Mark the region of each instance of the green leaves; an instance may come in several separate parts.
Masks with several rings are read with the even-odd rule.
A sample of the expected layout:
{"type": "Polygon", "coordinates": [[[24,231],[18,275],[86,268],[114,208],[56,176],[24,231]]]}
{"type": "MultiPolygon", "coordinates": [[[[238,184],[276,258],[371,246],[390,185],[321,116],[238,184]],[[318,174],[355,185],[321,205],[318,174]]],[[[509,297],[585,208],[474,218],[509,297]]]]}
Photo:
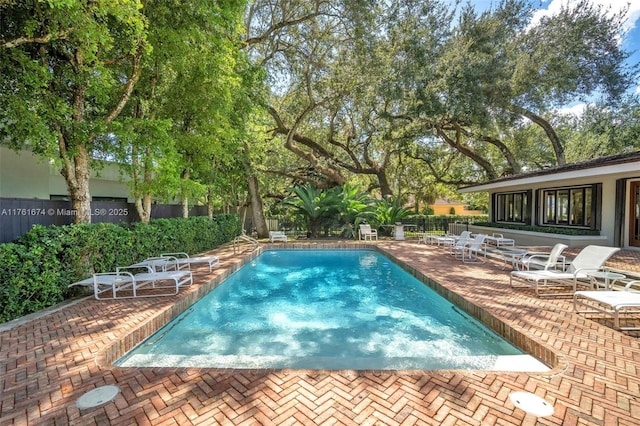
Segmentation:
{"type": "Polygon", "coordinates": [[[378,224],[382,224],[391,225],[401,221],[402,219],[410,217],[415,213],[411,209],[402,205],[401,204],[399,199],[392,200],[387,198],[384,198],[376,201],[375,212],[375,218],[378,224]]]}
{"type": "Polygon", "coordinates": [[[162,195],[158,190],[164,187],[165,192],[189,201],[199,199],[226,195],[228,187],[214,185],[221,180],[212,171],[213,166],[231,170],[238,161],[241,141],[249,124],[248,116],[251,110],[251,103],[248,99],[252,91],[251,70],[240,48],[239,35],[244,2],[232,1],[221,4],[214,2],[173,2],[151,1],[146,3],[144,11],[149,27],[149,41],[154,50],[144,58],[141,76],[130,108],[126,112],[130,119],[136,120],[138,129],[163,127],[166,137],[157,138],[150,145],[135,137],[127,139],[128,149],[144,156],[146,160],[138,162],[139,172],[136,178],[136,197],[150,197],[156,199],[162,195]],[[171,123],[167,128],[153,123],[171,123]]]}
{"type": "Polygon", "coordinates": [[[311,237],[318,237],[323,228],[328,232],[329,228],[342,228],[343,235],[355,238],[355,230],[358,224],[365,222],[370,223],[375,227],[387,224],[394,224],[414,214],[410,209],[402,205],[399,200],[391,200],[391,198],[375,199],[363,192],[357,187],[346,184],[328,189],[322,190],[310,185],[295,187],[291,189],[292,195],[283,200],[283,204],[293,208],[297,214],[304,217],[311,237]]]}
{"type": "Polygon", "coordinates": [[[308,229],[312,237],[317,237],[322,226],[327,224],[336,212],[337,204],[337,197],[335,191],[322,191],[315,187],[309,185],[295,187],[290,190],[294,194],[282,201],[283,203],[295,209],[300,215],[304,216],[307,222],[308,229]]]}
{"type": "Polygon", "coordinates": [[[45,308],[77,294],[80,288],[67,289],[69,284],[88,277],[95,272],[110,272],[121,266],[125,266],[148,257],[157,256],[164,252],[185,252],[194,254],[210,250],[231,240],[240,233],[240,221],[236,215],[218,215],[212,221],[207,216],[188,219],[157,219],[148,224],[135,223],[130,229],[118,225],[106,223],[48,227],[36,226],[15,243],[0,244],[0,322],[7,321],[45,308]]]}

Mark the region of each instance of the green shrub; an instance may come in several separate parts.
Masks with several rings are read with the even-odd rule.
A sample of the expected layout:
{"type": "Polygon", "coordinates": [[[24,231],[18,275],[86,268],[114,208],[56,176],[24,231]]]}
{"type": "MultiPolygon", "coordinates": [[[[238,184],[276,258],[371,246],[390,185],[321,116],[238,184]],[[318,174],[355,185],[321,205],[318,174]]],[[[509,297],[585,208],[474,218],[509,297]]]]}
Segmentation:
{"type": "Polygon", "coordinates": [[[545,226],[510,224],[490,222],[475,222],[474,225],[496,228],[519,230],[543,233],[547,233],[567,235],[574,235],[578,236],[581,235],[585,236],[600,235],[600,231],[588,229],[569,228],[545,226]]]}
{"type": "Polygon", "coordinates": [[[217,215],[211,220],[206,217],[163,219],[152,220],[149,224],[136,223],[128,227],[107,223],[44,227],[37,225],[14,243],[0,244],[0,322],[4,322],[42,309],[75,296],[84,289],[77,287],[68,288],[68,284],[85,278],[96,272],[114,271],[118,266],[129,265],[147,257],[156,256],[164,252],[185,252],[192,254],[210,250],[230,241],[241,232],[241,225],[237,215],[217,215]]]}

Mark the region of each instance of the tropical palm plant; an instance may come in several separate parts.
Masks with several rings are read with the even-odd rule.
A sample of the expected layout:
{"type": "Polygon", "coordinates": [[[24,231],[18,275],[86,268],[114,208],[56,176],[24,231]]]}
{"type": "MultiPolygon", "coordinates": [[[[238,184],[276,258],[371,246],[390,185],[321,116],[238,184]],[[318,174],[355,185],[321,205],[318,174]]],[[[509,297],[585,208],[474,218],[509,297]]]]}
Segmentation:
{"type": "Polygon", "coordinates": [[[355,238],[360,223],[369,223],[374,228],[378,228],[382,225],[391,225],[413,215],[413,211],[409,208],[402,206],[399,201],[388,198],[377,200],[371,197],[368,193],[360,191],[359,187],[347,184],[326,190],[321,190],[312,185],[298,186],[290,189],[292,195],[283,200],[283,204],[293,208],[296,214],[303,217],[310,237],[318,237],[323,228],[340,227],[342,236],[355,238]]]}
{"type": "Polygon", "coordinates": [[[375,219],[378,225],[392,225],[399,222],[403,219],[413,216],[414,212],[410,208],[402,206],[399,198],[392,199],[388,197],[376,201],[375,212],[375,219]]]}
{"type": "Polygon", "coordinates": [[[290,189],[293,195],[283,200],[283,204],[293,207],[296,212],[304,217],[310,237],[317,237],[322,227],[328,223],[331,219],[336,217],[338,210],[338,199],[335,191],[322,191],[315,187],[310,185],[298,186],[290,189]]]}
{"type": "Polygon", "coordinates": [[[357,228],[360,223],[371,221],[375,217],[374,210],[375,200],[368,194],[362,191],[356,186],[352,186],[347,183],[345,185],[336,188],[339,201],[340,225],[342,229],[342,235],[348,237],[355,238],[357,228]]]}

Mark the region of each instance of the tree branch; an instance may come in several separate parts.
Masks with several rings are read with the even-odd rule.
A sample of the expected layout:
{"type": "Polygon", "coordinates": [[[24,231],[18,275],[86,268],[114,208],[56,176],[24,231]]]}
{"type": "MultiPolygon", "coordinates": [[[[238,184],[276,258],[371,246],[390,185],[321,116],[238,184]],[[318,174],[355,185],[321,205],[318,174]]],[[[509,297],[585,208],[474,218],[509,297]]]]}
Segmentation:
{"type": "MultiPolygon", "coordinates": [[[[304,118],[308,114],[325,101],[311,103],[296,120],[292,128],[287,129],[279,115],[273,107],[269,107],[270,114],[276,122],[277,126],[274,132],[278,134],[286,135],[285,147],[299,157],[307,161],[312,166],[329,179],[341,185],[346,182],[346,178],[340,174],[338,170],[334,168],[323,166],[318,158],[312,153],[306,152],[298,147],[294,142],[300,141],[315,147],[322,148],[311,139],[300,136],[296,133],[296,129],[304,118]]],[[[319,150],[322,156],[327,155],[326,159],[331,157],[326,150],[319,150]]]]}
{"type": "Polygon", "coordinates": [[[139,79],[141,70],[140,63],[140,58],[142,55],[142,49],[141,46],[132,58],[132,63],[133,67],[131,75],[126,83],[124,91],[120,98],[120,99],[113,109],[106,118],[106,123],[111,123],[120,113],[130,98],[135,85],[139,79]]]}
{"type": "Polygon", "coordinates": [[[483,158],[473,150],[461,142],[461,130],[460,126],[456,124],[452,124],[455,135],[455,140],[447,135],[443,126],[437,126],[436,130],[438,135],[441,139],[464,155],[471,159],[484,169],[489,179],[494,179],[498,177],[496,172],[491,163],[483,158]]]}
{"type": "Polygon", "coordinates": [[[511,107],[512,111],[527,118],[542,128],[552,144],[557,162],[557,165],[565,165],[566,161],[563,144],[554,129],[549,122],[540,116],[522,107],[512,104],[511,107]]]}
{"type": "Polygon", "coordinates": [[[520,173],[520,166],[514,156],[510,149],[499,139],[487,135],[481,134],[475,134],[461,127],[461,132],[466,136],[478,139],[493,145],[498,148],[503,155],[507,161],[510,167],[512,174],[516,174],[520,173]]]}
{"type": "Polygon", "coordinates": [[[0,40],[0,47],[7,49],[14,48],[26,44],[44,44],[48,43],[52,40],[66,39],[68,35],[72,29],[68,29],[66,30],[57,32],[57,33],[48,34],[40,37],[20,37],[13,39],[4,41],[0,40]]]}
{"type": "Polygon", "coordinates": [[[250,37],[244,40],[244,47],[250,46],[261,43],[268,39],[274,33],[287,27],[296,25],[316,17],[321,14],[317,11],[316,12],[305,15],[296,19],[287,20],[279,22],[269,27],[262,35],[254,37],[250,37]]]}

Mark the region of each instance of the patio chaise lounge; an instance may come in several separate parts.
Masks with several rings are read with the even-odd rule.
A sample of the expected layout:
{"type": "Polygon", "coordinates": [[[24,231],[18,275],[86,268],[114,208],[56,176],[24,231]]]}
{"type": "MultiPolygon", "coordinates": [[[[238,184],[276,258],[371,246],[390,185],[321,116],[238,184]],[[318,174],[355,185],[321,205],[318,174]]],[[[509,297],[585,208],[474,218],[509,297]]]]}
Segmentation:
{"type": "Polygon", "coordinates": [[[275,241],[280,241],[287,242],[287,237],[284,231],[269,231],[269,240],[272,244],[275,241]]]}
{"type": "Polygon", "coordinates": [[[568,247],[567,245],[558,242],[549,253],[541,252],[526,252],[515,264],[516,268],[524,270],[541,269],[545,270],[552,269],[557,269],[560,264],[562,270],[564,270],[566,259],[561,253],[564,249],[568,247]]]}
{"type": "Polygon", "coordinates": [[[471,231],[464,231],[459,235],[451,234],[447,234],[443,236],[435,235],[429,235],[425,234],[425,244],[437,244],[438,246],[443,245],[451,247],[458,241],[462,240],[464,241],[468,240],[471,236],[471,231]]]}
{"type": "Polygon", "coordinates": [[[157,272],[166,271],[185,269],[189,269],[189,265],[185,263],[179,263],[175,252],[170,254],[163,254],[160,256],[153,257],[149,257],[140,262],[128,266],[132,269],[139,268],[143,268],[141,269],[149,268],[153,271],[157,272]]]}
{"type": "Polygon", "coordinates": [[[540,293],[541,288],[566,287],[570,287],[572,291],[565,293],[557,293],[549,294],[554,296],[565,295],[570,295],[574,294],[577,288],[578,280],[583,280],[588,278],[588,273],[600,270],[606,261],[616,252],[621,249],[613,247],[590,245],[582,249],[580,252],[568,266],[566,272],[562,271],[546,269],[547,270],[518,270],[510,272],[510,283],[511,287],[533,287],[537,296],[547,296],[540,293]],[[514,284],[514,280],[521,283],[518,285],[514,284]]]}
{"type": "Polygon", "coordinates": [[[198,256],[190,257],[187,253],[183,252],[176,252],[174,253],[165,253],[160,255],[163,257],[167,257],[174,260],[178,266],[177,269],[182,269],[181,266],[186,266],[190,269],[192,264],[207,264],[209,268],[209,273],[211,273],[214,266],[219,265],[220,262],[218,256],[198,256]]]}
{"type": "Polygon", "coordinates": [[[579,313],[599,313],[613,317],[615,330],[640,330],[640,327],[620,326],[620,314],[640,314],[640,292],[630,290],[634,286],[640,285],[640,280],[634,280],[627,283],[623,290],[601,290],[577,291],[574,295],[574,310],[579,313]],[[583,306],[587,309],[579,309],[579,306],[583,306]]]}
{"type": "Polygon", "coordinates": [[[444,244],[449,246],[449,253],[457,257],[458,253],[462,253],[462,251],[465,246],[471,239],[471,232],[465,231],[460,234],[459,236],[455,237],[450,241],[444,244]]]}
{"type": "Polygon", "coordinates": [[[486,236],[486,240],[487,244],[491,245],[495,245],[495,247],[499,247],[508,246],[515,247],[515,240],[510,238],[506,238],[500,233],[494,233],[490,236],[486,236]]]}
{"type": "Polygon", "coordinates": [[[135,270],[142,268],[138,265],[117,268],[116,272],[96,273],[90,278],[73,283],[69,287],[77,285],[92,286],[94,291],[94,297],[99,300],[106,299],[126,298],[149,297],[174,295],[178,293],[181,286],[193,284],[192,272],[179,270],[173,271],[153,271],[152,266],[147,266],[145,272],[133,273],[125,269],[135,270]],[[171,289],[171,292],[159,292],[154,289],[171,289]],[[155,291],[139,293],[143,288],[147,290],[151,289],[155,291]],[[104,298],[103,294],[111,294],[104,298]]]}

